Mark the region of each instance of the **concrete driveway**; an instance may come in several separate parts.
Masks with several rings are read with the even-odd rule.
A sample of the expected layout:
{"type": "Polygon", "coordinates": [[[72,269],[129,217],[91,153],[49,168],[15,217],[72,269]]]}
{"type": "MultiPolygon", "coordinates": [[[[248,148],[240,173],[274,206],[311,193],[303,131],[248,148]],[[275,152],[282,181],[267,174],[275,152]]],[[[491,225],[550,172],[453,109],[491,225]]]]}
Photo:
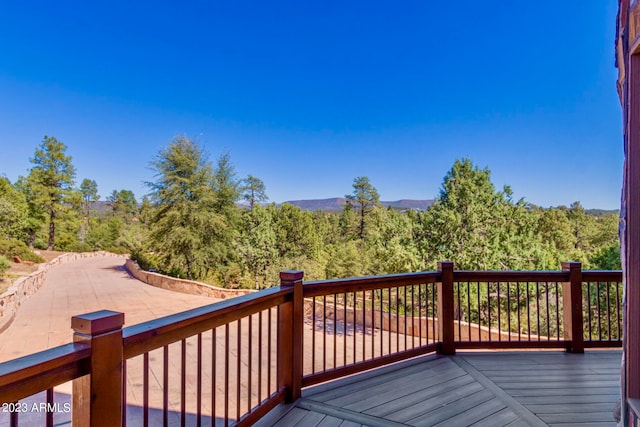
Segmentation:
{"type": "Polygon", "coordinates": [[[12,324],[0,334],[0,362],[23,356],[67,343],[72,341],[71,316],[104,309],[125,312],[125,325],[131,325],[215,302],[217,299],[202,296],[183,294],[165,290],[147,285],[129,276],[123,266],[125,261],[125,257],[100,257],[82,259],[71,263],[58,265],[47,273],[45,285],[21,305],[12,324]]]}

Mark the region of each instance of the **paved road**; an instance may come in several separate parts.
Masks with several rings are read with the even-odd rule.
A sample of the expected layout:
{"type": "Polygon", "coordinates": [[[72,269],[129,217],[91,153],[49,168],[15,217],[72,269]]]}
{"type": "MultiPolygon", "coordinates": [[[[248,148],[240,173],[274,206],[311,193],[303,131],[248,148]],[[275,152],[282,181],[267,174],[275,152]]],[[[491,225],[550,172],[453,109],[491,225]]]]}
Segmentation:
{"type": "Polygon", "coordinates": [[[72,341],[71,316],[103,309],[125,312],[125,325],[131,325],[215,302],[214,298],[177,293],[149,286],[129,276],[123,266],[126,258],[112,257],[99,257],[79,260],[74,262],[57,266],[47,274],[46,282],[40,290],[21,305],[12,324],[4,332],[0,333],[0,362],[26,355],[67,343],[72,341]]]}

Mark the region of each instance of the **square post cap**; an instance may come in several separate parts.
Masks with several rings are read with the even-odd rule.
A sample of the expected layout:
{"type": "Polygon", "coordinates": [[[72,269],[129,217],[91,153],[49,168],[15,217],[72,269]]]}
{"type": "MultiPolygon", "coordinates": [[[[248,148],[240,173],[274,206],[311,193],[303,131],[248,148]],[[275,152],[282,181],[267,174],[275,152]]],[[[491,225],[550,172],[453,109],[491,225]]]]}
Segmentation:
{"type": "Polygon", "coordinates": [[[124,313],[107,310],[101,310],[94,312],[88,313],[72,317],[71,326],[75,332],[87,335],[93,336],[121,329],[124,324],[124,313]]]}

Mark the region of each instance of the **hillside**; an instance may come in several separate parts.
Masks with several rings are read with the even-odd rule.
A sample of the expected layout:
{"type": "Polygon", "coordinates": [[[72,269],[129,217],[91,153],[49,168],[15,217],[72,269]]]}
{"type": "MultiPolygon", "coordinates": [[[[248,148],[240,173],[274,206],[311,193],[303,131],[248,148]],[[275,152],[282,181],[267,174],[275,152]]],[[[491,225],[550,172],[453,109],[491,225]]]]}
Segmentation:
{"type": "MultiPolygon", "coordinates": [[[[317,210],[328,211],[338,211],[342,210],[344,205],[348,199],[341,197],[336,198],[301,200],[295,200],[283,202],[299,207],[304,210],[308,210],[313,211],[317,210]]],[[[420,200],[402,199],[395,201],[381,201],[381,204],[386,207],[390,206],[397,209],[406,209],[425,210],[433,204],[433,200],[420,200]]]]}

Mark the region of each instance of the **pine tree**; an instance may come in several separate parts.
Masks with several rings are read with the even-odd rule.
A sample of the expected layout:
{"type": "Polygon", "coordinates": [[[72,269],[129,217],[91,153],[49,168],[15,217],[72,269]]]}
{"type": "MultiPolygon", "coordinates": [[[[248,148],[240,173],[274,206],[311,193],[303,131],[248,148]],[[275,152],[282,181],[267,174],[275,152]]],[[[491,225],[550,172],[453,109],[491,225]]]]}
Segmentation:
{"type": "Polygon", "coordinates": [[[34,157],[30,160],[34,164],[27,179],[30,181],[30,186],[36,197],[48,214],[49,222],[49,236],[47,250],[53,250],[55,243],[56,223],[59,213],[65,208],[65,204],[69,198],[74,184],[75,170],[71,162],[71,157],[65,154],[67,146],[53,137],[45,136],[40,146],[36,149],[34,157]]]}
{"type": "Polygon", "coordinates": [[[359,225],[359,231],[358,235],[360,239],[364,239],[365,235],[366,221],[369,214],[373,209],[380,206],[379,195],[375,187],[370,182],[368,177],[358,177],[354,179],[353,187],[354,189],[353,194],[344,196],[349,200],[346,202],[356,209],[360,218],[359,225]]]}
{"type": "Polygon", "coordinates": [[[242,182],[243,199],[249,202],[250,210],[253,210],[255,204],[267,201],[266,188],[264,182],[258,178],[251,175],[248,175],[242,182]]]}
{"type": "Polygon", "coordinates": [[[150,244],[167,272],[195,279],[205,278],[216,269],[227,264],[232,250],[229,238],[231,231],[226,213],[235,207],[234,202],[237,198],[233,178],[233,171],[228,156],[223,157],[223,162],[218,164],[218,169],[214,170],[205,153],[196,142],[185,136],[177,136],[166,148],[162,150],[151,163],[152,169],[156,171],[156,181],[149,183],[154,215],[151,221],[150,244]]]}

